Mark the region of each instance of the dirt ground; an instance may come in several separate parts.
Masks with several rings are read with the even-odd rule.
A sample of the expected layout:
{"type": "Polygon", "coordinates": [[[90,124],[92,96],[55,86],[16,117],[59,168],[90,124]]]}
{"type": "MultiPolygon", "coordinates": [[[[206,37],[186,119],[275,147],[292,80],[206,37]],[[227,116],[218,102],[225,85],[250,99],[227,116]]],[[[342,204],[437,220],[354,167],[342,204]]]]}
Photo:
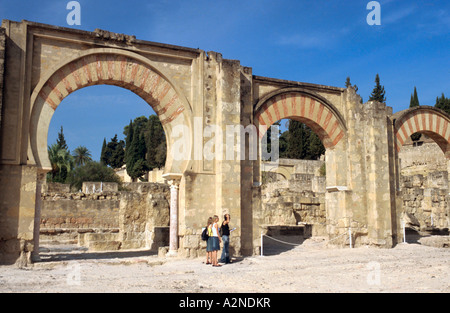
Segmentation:
{"type": "Polygon", "coordinates": [[[0,292],[54,292],[58,293],[75,292],[97,293],[101,292],[162,293],[211,293],[222,292],[226,293],[337,292],[341,293],[352,292],[450,292],[450,249],[430,247],[418,244],[401,244],[392,249],[381,249],[364,247],[352,249],[327,248],[317,239],[309,239],[299,246],[287,249],[265,246],[268,256],[259,256],[237,259],[231,264],[216,268],[204,264],[204,258],[190,259],[165,259],[140,251],[113,253],[59,252],[43,254],[44,262],[37,263],[30,269],[19,269],[12,266],[0,266],[0,292]]]}

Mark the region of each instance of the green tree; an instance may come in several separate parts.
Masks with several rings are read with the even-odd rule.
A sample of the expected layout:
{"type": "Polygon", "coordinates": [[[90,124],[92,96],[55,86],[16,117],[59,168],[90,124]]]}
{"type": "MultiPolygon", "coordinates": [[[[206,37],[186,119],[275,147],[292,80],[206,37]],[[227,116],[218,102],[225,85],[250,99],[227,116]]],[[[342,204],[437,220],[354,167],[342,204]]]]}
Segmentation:
{"type": "Polygon", "coordinates": [[[280,137],[280,157],[284,158],[297,159],[315,160],[319,159],[321,155],[325,153],[325,148],[318,135],[313,132],[307,125],[294,120],[290,120],[288,130],[282,133],[280,137]]]}
{"type": "Polygon", "coordinates": [[[345,87],[348,88],[348,87],[352,86],[350,81],[350,77],[347,77],[346,80],[345,87]]]}
{"type": "Polygon", "coordinates": [[[107,145],[106,143],[106,139],[105,137],[102,145],[102,146],[100,158],[100,162],[104,164],[107,164],[108,160],[106,154],[106,149],[107,145]]]}
{"type": "Polygon", "coordinates": [[[122,167],[124,163],[125,151],[125,143],[123,140],[119,141],[116,133],[115,135],[107,145],[105,140],[104,145],[104,149],[102,149],[102,157],[101,159],[102,163],[111,167],[114,169],[122,167]]]}
{"type": "MultiPolygon", "coordinates": [[[[414,87],[414,91],[412,95],[411,93],[410,105],[410,108],[420,106],[418,96],[416,87],[414,87]]],[[[415,133],[411,135],[411,139],[414,141],[419,141],[422,135],[422,134],[418,132],[415,133]]]]}
{"type": "Polygon", "coordinates": [[[293,159],[304,159],[307,154],[307,148],[309,137],[309,133],[307,132],[304,124],[298,121],[290,120],[288,129],[289,133],[287,137],[287,147],[286,154],[288,158],[293,159]]]}
{"type": "Polygon", "coordinates": [[[378,74],[376,74],[375,82],[376,84],[369,99],[369,101],[377,101],[381,103],[385,103],[386,101],[384,85],[383,87],[380,83],[380,79],[378,74]]]}
{"type": "MultiPolygon", "coordinates": [[[[274,123],[269,127],[268,128],[262,140],[262,144],[265,145],[265,152],[266,150],[268,154],[272,153],[272,126],[278,126],[278,130],[281,125],[281,121],[278,121],[274,123]]],[[[263,158],[263,161],[269,161],[265,159],[265,155],[263,158]]],[[[277,134],[277,138],[279,135],[280,134],[277,134]]]]}
{"type": "Polygon", "coordinates": [[[85,165],[87,162],[92,161],[92,156],[89,150],[84,146],[78,146],[74,151],[72,155],[73,156],[75,165],[80,166],[85,165]]]}
{"type": "Polygon", "coordinates": [[[62,149],[64,149],[70,152],[67,145],[63,131],[63,126],[61,126],[60,131],[58,134],[58,136],[56,144],[62,149]]]}
{"type": "Polygon", "coordinates": [[[317,134],[313,132],[311,132],[309,139],[308,152],[307,159],[315,160],[319,159],[321,155],[325,154],[326,149],[325,148],[322,142],[317,134]]]}
{"type": "Polygon", "coordinates": [[[47,175],[48,181],[62,183],[66,183],[67,174],[70,173],[73,168],[74,162],[72,156],[67,149],[63,148],[57,143],[48,147],[49,158],[52,168],[51,172],[47,175]]]}
{"type": "Polygon", "coordinates": [[[133,140],[134,134],[134,129],[132,121],[130,119],[130,124],[124,128],[124,134],[126,137],[125,142],[126,140],[125,152],[125,156],[124,161],[127,165],[128,166],[129,159],[131,151],[131,144],[133,140]]]}
{"type": "Polygon", "coordinates": [[[446,98],[443,92],[440,98],[438,97],[436,98],[436,102],[435,107],[444,111],[448,114],[450,115],[450,98],[446,98]]]}
{"type": "Polygon", "coordinates": [[[289,131],[284,131],[279,137],[279,157],[282,158],[288,158],[288,151],[287,153],[288,145],[288,141],[289,131]]]}
{"type": "Polygon", "coordinates": [[[160,168],[165,165],[166,157],[166,151],[167,149],[166,144],[166,140],[164,130],[158,116],[152,114],[148,119],[145,133],[145,137],[147,150],[147,162],[149,170],[153,170],[155,168],[160,168]]]}
{"type": "Polygon", "coordinates": [[[146,149],[144,136],[142,134],[140,135],[136,132],[136,128],[132,131],[135,132],[130,146],[129,151],[127,151],[127,155],[126,166],[128,175],[135,181],[142,176],[148,171],[148,168],[145,156],[146,156],[146,149]]]}
{"type": "Polygon", "coordinates": [[[157,168],[163,168],[166,162],[167,150],[167,145],[165,139],[164,142],[160,143],[160,144],[157,149],[157,151],[155,157],[155,161],[157,165],[157,168]]]}
{"type": "Polygon", "coordinates": [[[81,190],[83,182],[114,182],[118,183],[120,188],[122,183],[120,177],[115,173],[113,169],[99,162],[90,161],[85,164],[74,169],[69,175],[67,181],[72,185],[70,186],[78,190],[81,190]]]}

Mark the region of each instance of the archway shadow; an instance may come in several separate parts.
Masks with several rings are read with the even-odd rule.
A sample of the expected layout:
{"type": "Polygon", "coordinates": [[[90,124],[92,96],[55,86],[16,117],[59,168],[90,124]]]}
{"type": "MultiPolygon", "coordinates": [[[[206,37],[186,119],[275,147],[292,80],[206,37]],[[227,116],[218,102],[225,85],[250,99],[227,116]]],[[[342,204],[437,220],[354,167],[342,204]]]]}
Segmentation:
{"type": "Polygon", "coordinates": [[[449,229],[431,229],[419,231],[415,229],[410,227],[406,227],[405,231],[406,233],[406,243],[411,244],[415,244],[422,245],[424,244],[422,240],[424,238],[435,236],[437,237],[442,236],[450,236],[449,229]]]}
{"type": "Polygon", "coordinates": [[[269,256],[278,255],[289,251],[301,245],[306,240],[312,237],[311,230],[311,225],[301,225],[297,226],[266,226],[267,230],[264,236],[263,241],[263,256],[269,256]]]}
{"type": "Polygon", "coordinates": [[[76,249],[68,250],[65,251],[61,250],[41,252],[39,253],[40,259],[38,262],[60,262],[76,260],[105,260],[120,259],[142,257],[156,256],[158,252],[154,250],[134,250],[112,251],[90,252],[85,249],[76,249]]]}

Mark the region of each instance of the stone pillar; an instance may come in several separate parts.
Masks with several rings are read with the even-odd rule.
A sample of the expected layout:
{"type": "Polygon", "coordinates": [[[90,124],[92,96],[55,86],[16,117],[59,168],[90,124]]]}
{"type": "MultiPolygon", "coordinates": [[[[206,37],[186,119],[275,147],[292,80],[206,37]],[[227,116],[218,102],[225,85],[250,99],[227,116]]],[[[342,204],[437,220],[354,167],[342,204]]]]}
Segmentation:
{"type": "Polygon", "coordinates": [[[38,170],[36,188],[35,212],[34,223],[33,238],[34,244],[34,248],[31,256],[32,262],[36,262],[40,260],[39,253],[39,248],[40,226],[41,219],[42,197],[42,187],[46,180],[46,171],[38,170]]]}
{"type": "Polygon", "coordinates": [[[178,217],[179,191],[179,187],[182,176],[182,174],[177,174],[171,173],[163,175],[163,178],[167,180],[170,186],[170,232],[169,251],[167,256],[177,256],[178,249],[179,245],[178,240],[178,217]]]}
{"type": "Polygon", "coordinates": [[[392,247],[394,242],[392,218],[393,202],[391,199],[393,196],[391,187],[395,182],[395,177],[391,176],[390,167],[394,165],[390,163],[388,136],[388,124],[390,121],[387,117],[389,112],[385,104],[372,101],[368,101],[364,106],[366,117],[366,125],[364,134],[365,138],[365,163],[367,199],[368,233],[369,244],[387,248],[392,247]]]}
{"type": "Polygon", "coordinates": [[[10,265],[15,264],[20,267],[25,267],[31,263],[31,255],[34,249],[33,245],[34,225],[37,176],[37,169],[35,166],[19,165],[6,165],[2,164],[0,168],[0,264],[5,265],[10,265]]]}

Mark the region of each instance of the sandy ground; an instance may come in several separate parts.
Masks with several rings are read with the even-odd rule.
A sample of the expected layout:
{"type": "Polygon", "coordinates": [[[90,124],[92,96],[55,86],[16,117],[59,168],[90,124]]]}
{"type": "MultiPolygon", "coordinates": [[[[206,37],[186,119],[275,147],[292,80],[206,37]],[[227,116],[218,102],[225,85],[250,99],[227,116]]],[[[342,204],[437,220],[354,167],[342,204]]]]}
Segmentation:
{"type": "Polygon", "coordinates": [[[287,249],[264,247],[270,256],[236,259],[233,263],[216,268],[204,264],[204,258],[192,259],[164,259],[144,252],[102,253],[48,253],[43,255],[46,262],[37,263],[31,268],[23,270],[10,266],[0,267],[0,292],[55,292],[59,293],[74,292],[125,292],[138,293],[142,292],[159,293],[237,293],[322,292],[450,292],[450,249],[429,247],[417,244],[401,244],[392,249],[380,249],[363,247],[354,249],[332,249],[324,247],[317,239],[309,239],[299,246],[287,249]]]}

